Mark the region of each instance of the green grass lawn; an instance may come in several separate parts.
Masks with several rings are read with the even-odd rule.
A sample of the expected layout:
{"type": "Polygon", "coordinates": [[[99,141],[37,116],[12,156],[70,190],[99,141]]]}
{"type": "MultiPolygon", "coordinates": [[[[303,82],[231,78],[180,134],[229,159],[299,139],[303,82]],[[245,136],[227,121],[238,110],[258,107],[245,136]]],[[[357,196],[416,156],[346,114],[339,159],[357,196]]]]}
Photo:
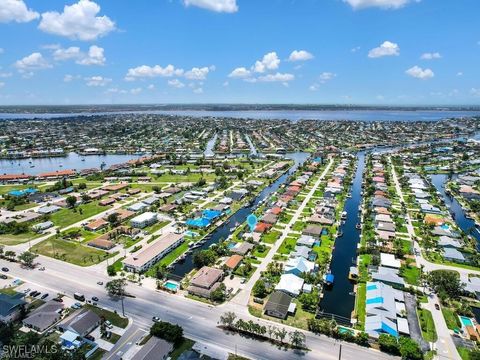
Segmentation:
{"type": "Polygon", "coordinates": [[[156,232],[166,226],[169,222],[167,221],[161,221],[163,222],[158,222],[154,224],[143,229],[143,230],[148,232],[151,234],[155,233],[156,232]]]}
{"type": "Polygon", "coordinates": [[[7,295],[12,296],[17,294],[14,287],[6,287],[4,288],[0,288],[0,293],[7,295]]]}
{"type": "Polygon", "coordinates": [[[101,338],[104,339],[106,341],[107,341],[113,344],[116,344],[117,342],[121,337],[121,336],[117,334],[112,332],[111,335],[111,337],[109,339],[105,338],[101,338]]]}
{"type": "Polygon", "coordinates": [[[119,315],[105,309],[100,308],[92,305],[86,304],[85,307],[94,312],[101,317],[103,316],[104,318],[112,323],[112,325],[122,328],[126,328],[129,322],[128,318],[124,318],[119,315]]]}
{"type": "Polygon", "coordinates": [[[287,237],[283,242],[277,252],[278,253],[287,255],[288,254],[295,249],[295,247],[297,240],[296,238],[287,237]]]}
{"type": "Polygon", "coordinates": [[[15,235],[11,234],[4,234],[0,235],[0,244],[10,246],[21,244],[26,242],[30,240],[34,240],[42,235],[30,231],[25,233],[15,235]]]}
{"type": "Polygon", "coordinates": [[[77,242],[59,239],[54,236],[33,246],[31,250],[36,253],[65,261],[80,266],[90,266],[99,263],[107,258],[115,255],[104,251],[83,245],[77,242]]]}
{"type": "Polygon", "coordinates": [[[262,235],[262,241],[269,244],[274,244],[278,239],[281,235],[280,231],[272,230],[267,233],[262,235]]]}
{"type": "Polygon", "coordinates": [[[415,285],[419,286],[419,280],[421,271],[419,268],[412,266],[413,267],[407,266],[402,266],[400,270],[400,274],[404,279],[407,284],[415,285]]]}
{"type": "Polygon", "coordinates": [[[53,223],[61,228],[68,226],[88,218],[104,211],[108,210],[111,206],[100,206],[97,201],[96,201],[80,205],[73,209],[68,209],[64,208],[52,214],[50,218],[53,223]]]}
{"type": "Polygon", "coordinates": [[[155,277],[156,272],[156,268],[159,266],[164,265],[168,266],[169,265],[178,257],[188,250],[188,243],[190,242],[185,242],[173,250],[148,270],[145,274],[149,276],[155,277]]]}
{"type": "Polygon", "coordinates": [[[180,345],[176,346],[175,348],[169,356],[170,356],[170,359],[175,360],[177,360],[183,352],[191,350],[191,349],[195,343],[193,340],[187,339],[185,338],[180,345]]]}
{"type": "Polygon", "coordinates": [[[293,224],[292,229],[294,231],[303,231],[305,229],[306,225],[307,224],[301,221],[298,221],[293,224]]]}
{"type": "Polygon", "coordinates": [[[437,339],[437,335],[432,315],[430,311],[425,309],[417,309],[417,313],[419,320],[420,327],[422,332],[422,335],[425,341],[431,342],[435,342],[437,339]]]}
{"type": "Polygon", "coordinates": [[[263,258],[267,255],[271,247],[265,246],[263,250],[265,251],[261,251],[257,248],[256,247],[252,254],[252,255],[256,257],[263,258]]]}
{"type": "Polygon", "coordinates": [[[357,322],[362,329],[364,328],[365,318],[366,314],[365,310],[366,296],[366,284],[364,283],[360,283],[357,285],[357,289],[355,303],[355,310],[357,317],[357,322]]]}
{"type": "Polygon", "coordinates": [[[450,330],[459,329],[461,328],[460,320],[453,310],[449,308],[442,307],[442,313],[445,319],[447,326],[450,330]]]}
{"type": "Polygon", "coordinates": [[[15,206],[14,209],[16,211],[20,211],[29,209],[37,206],[37,204],[35,203],[25,203],[27,204],[23,204],[15,206]]]}

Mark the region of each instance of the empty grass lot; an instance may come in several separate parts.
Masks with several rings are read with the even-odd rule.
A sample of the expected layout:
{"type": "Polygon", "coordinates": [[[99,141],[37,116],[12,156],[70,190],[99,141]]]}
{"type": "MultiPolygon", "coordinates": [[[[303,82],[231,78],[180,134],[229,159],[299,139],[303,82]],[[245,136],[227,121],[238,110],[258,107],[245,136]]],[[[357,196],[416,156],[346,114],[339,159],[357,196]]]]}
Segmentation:
{"type": "Polygon", "coordinates": [[[34,240],[42,235],[30,231],[25,233],[15,235],[11,234],[4,234],[0,235],[0,244],[8,246],[12,246],[24,243],[30,240],[34,240]]]}
{"type": "Polygon", "coordinates": [[[109,257],[114,256],[114,254],[110,254],[104,251],[83,245],[77,242],[59,239],[54,236],[33,246],[32,251],[41,255],[47,256],[81,266],[90,266],[99,263],[109,257]]]}
{"type": "Polygon", "coordinates": [[[108,210],[111,206],[100,206],[97,201],[96,201],[80,205],[72,209],[68,209],[64,208],[52,214],[50,218],[53,223],[61,228],[71,225],[93,216],[104,211],[108,210]]]}

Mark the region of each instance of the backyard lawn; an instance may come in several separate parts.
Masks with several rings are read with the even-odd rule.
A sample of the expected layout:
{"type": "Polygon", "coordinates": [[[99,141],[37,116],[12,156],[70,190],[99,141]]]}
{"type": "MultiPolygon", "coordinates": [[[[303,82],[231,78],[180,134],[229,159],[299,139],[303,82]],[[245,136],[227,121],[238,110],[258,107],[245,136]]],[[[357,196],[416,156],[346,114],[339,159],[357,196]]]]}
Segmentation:
{"type": "Polygon", "coordinates": [[[110,254],[104,251],[89,247],[76,242],[60,239],[53,236],[33,246],[32,251],[41,255],[52,257],[80,266],[90,266],[99,263],[107,258],[116,255],[114,254],[110,254]]]}
{"type": "Polygon", "coordinates": [[[272,244],[276,242],[281,235],[281,234],[279,231],[273,230],[264,235],[263,233],[262,238],[263,242],[270,244],[272,244]]]}
{"type": "Polygon", "coordinates": [[[442,312],[446,322],[448,329],[452,330],[461,328],[460,322],[458,317],[453,310],[452,310],[448,308],[442,307],[442,312]]]}
{"type": "Polygon", "coordinates": [[[52,214],[50,219],[53,223],[61,228],[71,225],[93,216],[109,209],[109,206],[99,206],[97,201],[84,204],[78,206],[73,209],[68,209],[64,208],[52,214]]]}

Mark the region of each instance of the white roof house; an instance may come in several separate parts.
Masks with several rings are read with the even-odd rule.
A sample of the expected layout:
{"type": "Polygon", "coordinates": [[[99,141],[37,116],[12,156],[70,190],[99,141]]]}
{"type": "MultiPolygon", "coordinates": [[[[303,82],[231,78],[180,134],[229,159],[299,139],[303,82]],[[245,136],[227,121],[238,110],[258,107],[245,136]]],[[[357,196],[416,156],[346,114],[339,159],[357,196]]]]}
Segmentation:
{"type": "Polygon", "coordinates": [[[381,253],[380,256],[380,261],[381,265],[386,267],[395,268],[399,269],[401,267],[401,263],[400,260],[396,259],[394,255],[393,254],[381,253]]]}
{"type": "Polygon", "coordinates": [[[131,221],[131,223],[132,227],[141,228],[143,228],[154,223],[158,221],[158,214],[153,212],[146,212],[134,217],[131,221]]]}
{"type": "Polygon", "coordinates": [[[444,254],[444,258],[448,260],[458,261],[463,262],[465,261],[465,257],[464,256],[461,252],[454,248],[445,247],[443,248],[444,254]]]}
{"type": "Polygon", "coordinates": [[[148,206],[148,205],[142,202],[138,202],[131,205],[127,208],[128,210],[136,212],[141,211],[149,207],[148,206]]]}
{"type": "Polygon", "coordinates": [[[297,241],[296,246],[301,245],[309,247],[313,247],[313,246],[316,241],[312,236],[308,235],[302,235],[297,241]]]}
{"type": "Polygon", "coordinates": [[[299,295],[301,293],[304,282],[305,281],[301,278],[293,274],[283,274],[280,279],[279,283],[276,285],[275,290],[278,290],[286,292],[286,293],[295,297],[299,295]]]}

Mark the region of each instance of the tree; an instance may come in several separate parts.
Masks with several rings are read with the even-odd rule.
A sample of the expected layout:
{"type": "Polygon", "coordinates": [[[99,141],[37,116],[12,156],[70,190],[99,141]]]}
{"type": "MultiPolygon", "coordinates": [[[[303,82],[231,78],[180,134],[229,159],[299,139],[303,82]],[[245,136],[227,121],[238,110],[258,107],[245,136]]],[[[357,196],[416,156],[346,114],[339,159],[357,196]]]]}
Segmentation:
{"type": "Polygon", "coordinates": [[[275,333],[276,336],[280,341],[283,345],[284,340],[287,335],[287,330],[284,328],[279,328],[281,329],[277,329],[277,331],[275,333]]]}
{"type": "Polygon", "coordinates": [[[378,341],[379,342],[380,350],[395,355],[399,355],[400,351],[399,350],[399,345],[397,341],[397,338],[391,335],[385,334],[380,334],[378,341]]]}
{"type": "Polygon", "coordinates": [[[298,300],[299,300],[302,306],[302,309],[308,312],[315,313],[317,309],[319,296],[317,290],[315,290],[310,293],[303,293],[299,296],[298,300]]]}
{"type": "Polygon", "coordinates": [[[115,212],[108,215],[107,220],[111,225],[113,227],[114,227],[119,224],[119,218],[118,213],[115,212]]]}
{"type": "Polygon", "coordinates": [[[205,249],[207,250],[202,250],[195,253],[193,257],[193,261],[194,265],[198,268],[211,265],[215,262],[216,258],[216,254],[213,250],[209,249],[205,249]]]}
{"type": "Polygon", "coordinates": [[[161,193],[161,188],[159,186],[155,185],[153,187],[152,185],[152,190],[157,194],[161,193]]]}
{"type": "Polygon", "coordinates": [[[7,259],[12,260],[15,258],[16,254],[16,252],[11,250],[6,250],[8,251],[5,251],[4,255],[7,259]]]}
{"type": "Polygon", "coordinates": [[[423,355],[421,350],[419,346],[415,341],[410,338],[401,336],[399,340],[400,348],[400,352],[402,359],[409,360],[421,360],[423,359],[423,355]]]}
{"type": "Polygon", "coordinates": [[[38,255],[28,251],[26,251],[17,256],[19,261],[20,261],[26,266],[30,268],[33,268],[35,258],[39,256],[38,255]]]}
{"type": "Polygon", "coordinates": [[[87,187],[86,183],[79,183],[78,185],[78,189],[81,190],[83,190],[87,188],[87,187]]]}
{"type": "Polygon", "coordinates": [[[73,208],[75,205],[77,201],[76,197],[74,196],[68,196],[68,198],[67,196],[65,200],[67,204],[67,205],[69,208],[73,208]]]}
{"type": "Polygon", "coordinates": [[[225,291],[226,291],[226,287],[224,283],[221,283],[215,290],[211,292],[210,296],[211,300],[217,302],[221,302],[225,301],[226,296],[225,291]]]}
{"type": "Polygon", "coordinates": [[[178,345],[182,342],[183,338],[183,328],[178,325],[172,324],[168,322],[160,321],[152,325],[150,331],[150,335],[161,338],[167,341],[172,342],[176,345],[178,345]]]}
{"type": "Polygon", "coordinates": [[[221,324],[230,328],[232,327],[237,317],[235,313],[233,312],[225,312],[220,318],[220,322],[221,324]]]}
{"type": "Polygon", "coordinates": [[[257,280],[253,287],[252,291],[254,296],[258,298],[265,298],[267,295],[267,289],[266,289],[264,281],[262,279],[258,279],[260,280],[257,280]]]}
{"type": "Polygon", "coordinates": [[[427,276],[427,282],[431,288],[435,291],[442,300],[444,300],[448,298],[453,299],[458,299],[464,290],[464,284],[460,280],[458,273],[454,271],[442,270],[436,270],[430,272],[427,276]]]}
{"type": "Polygon", "coordinates": [[[305,334],[303,332],[296,330],[292,332],[291,331],[290,336],[291,342],[293,346],[297,348],[301,348],[304,347],[306,338],[305,334]]]}
{"type": "Polygon", "coordinates": [[[368,346],[369,337],[367,333],[363,332],[358,332],[355,338],[355,343],[361,346],[368,346]]]}
{"type": "Polygon", "coordinates": [[[109,296],[113,297],[117,297],[120,298],[122,305],[122,312],[123,316],[125,316],[124,305],[124,297],[126,296],[126,292],[125,289],[127,284],[126,280],[122,278],[123,279],[115,279],[106,283],[105,287],[109,296]]]}

